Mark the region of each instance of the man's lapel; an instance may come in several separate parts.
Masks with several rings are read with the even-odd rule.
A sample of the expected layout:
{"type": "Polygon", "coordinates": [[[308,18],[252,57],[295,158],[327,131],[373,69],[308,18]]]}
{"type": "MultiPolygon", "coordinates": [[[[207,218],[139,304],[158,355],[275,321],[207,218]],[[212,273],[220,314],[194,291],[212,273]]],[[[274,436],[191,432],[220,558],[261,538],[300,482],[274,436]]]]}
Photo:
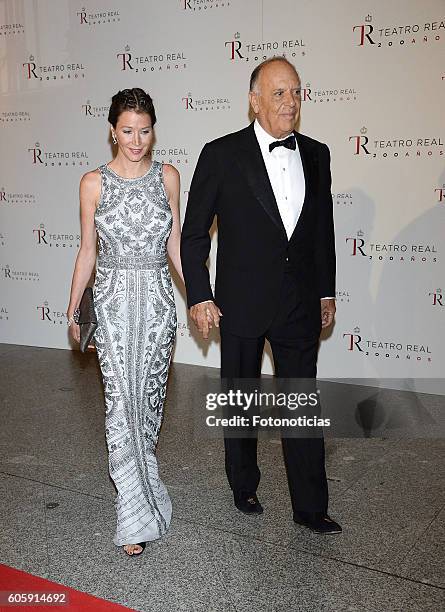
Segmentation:
{"type": "Polygon", "coordinates": [[[276,226],[283,232],[287,239],[286,233],[266,169],[261,151],[253,127],[253,122],[244,132],[242,141],[237,156],[237,161],[254,195],[276,226]]]}

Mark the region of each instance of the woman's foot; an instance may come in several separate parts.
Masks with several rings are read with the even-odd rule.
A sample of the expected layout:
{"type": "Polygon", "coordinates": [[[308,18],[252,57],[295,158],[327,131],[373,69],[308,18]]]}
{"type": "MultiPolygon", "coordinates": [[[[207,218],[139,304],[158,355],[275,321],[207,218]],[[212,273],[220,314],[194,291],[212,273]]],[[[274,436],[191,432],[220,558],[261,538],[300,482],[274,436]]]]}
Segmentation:
{"type": "Polygon", "coordinates": [[[145,542],[141,542],[143,543],[133,544],[128,544],[123,546],[123,548],[125,552],[128,556],[138,556],[142,554],[145,548],[146,544],[145,542]]]}

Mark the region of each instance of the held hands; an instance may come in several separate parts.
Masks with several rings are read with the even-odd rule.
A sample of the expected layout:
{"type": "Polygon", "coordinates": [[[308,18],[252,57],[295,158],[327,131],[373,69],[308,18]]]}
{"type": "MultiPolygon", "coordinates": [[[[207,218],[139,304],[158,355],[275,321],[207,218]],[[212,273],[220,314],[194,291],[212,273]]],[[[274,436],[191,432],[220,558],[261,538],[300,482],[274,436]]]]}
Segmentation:
{"type": "Polygon", "coordinates": [[[321,316],[322,328],[327,328],[333,323],[335,315],[336,309],[335,299],[325,298],[321,300],[321,316]]]}
{"type": "Polygon", "coordinates": [[[208,339],[210,329],[212,329],[213,325],[218,328],[220,319],[222,313],[218,307],[212,302],[204,302],[193,305],[190,309],[190,316],[197,327],[200,333],[202,333],[204,339],[208,339]]]}
{"type": "MultiPolygon", "coordinates": [[[[202,333],[204,339],[208,339],[209,331],[215,324],[215,327],[219,327],[219,323],[222,313],[218,307],[212,302],[205,302],[194,305],[190,309],[190,315],[200,333],[202,333]]],[[[327,328],[333,323],[335,315],[336,309],[335,299],[321,299],[321,316],[322,328],[327,328]]]]}

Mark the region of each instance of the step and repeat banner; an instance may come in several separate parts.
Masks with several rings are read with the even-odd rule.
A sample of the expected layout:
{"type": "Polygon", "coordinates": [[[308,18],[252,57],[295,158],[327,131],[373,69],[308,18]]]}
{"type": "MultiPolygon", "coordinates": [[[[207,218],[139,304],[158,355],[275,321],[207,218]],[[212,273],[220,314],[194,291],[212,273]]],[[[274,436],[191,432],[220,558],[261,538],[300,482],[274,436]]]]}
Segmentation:
{"type": "MultiPolygon", "coordinates": [[[[112,158],[107,112],[112,94],[126,87],[144,87],[153,97],[158,117],[153,159],[174,164],[181,174],[181,213],[183,218],[194,165],[205,142],[248,125],[248,81],[253,67],[264,59],[277,54],[293,62],[301,75],[302,93],[300,131],[328,144],[331,149],[334,205],[338,261],[337,312],[335,327],[322,341],[318,373],[324,377],[388,377],[409,379],[442,377],[445,354],[445,122],[445,4],[443,0],[368,0],[161,0],[0,0],[0,342],[70,349],[66,316],[72,270],[79,243],[78,185],[81,175],[112,158]]],[[[219,347],[216,334],[208,344],[199,339],[187,317],[183,288],[177,283],[178,334],[175,361],[218,367],[219,347]]],[[[211,261],[213,276],[217,236],[214,232],[211,261]]],[[[271,371],[270,357],[265,356],[264,371],[271,371]]]]}

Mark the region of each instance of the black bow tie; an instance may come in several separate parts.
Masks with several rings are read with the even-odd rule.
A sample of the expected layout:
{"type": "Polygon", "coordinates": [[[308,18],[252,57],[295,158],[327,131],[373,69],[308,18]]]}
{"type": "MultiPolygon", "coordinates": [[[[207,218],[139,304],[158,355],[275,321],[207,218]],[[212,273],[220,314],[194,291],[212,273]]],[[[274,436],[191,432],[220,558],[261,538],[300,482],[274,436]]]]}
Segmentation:
{"type": "Polygon", "coordinates": [[[275,141],[269,144],[269,152],[273,152],[271,151],[276,147],[283,146],[289,149],[294,150],[296,149],[296,139],[294,134],[290,134],[286,139],[275,141]]]}

